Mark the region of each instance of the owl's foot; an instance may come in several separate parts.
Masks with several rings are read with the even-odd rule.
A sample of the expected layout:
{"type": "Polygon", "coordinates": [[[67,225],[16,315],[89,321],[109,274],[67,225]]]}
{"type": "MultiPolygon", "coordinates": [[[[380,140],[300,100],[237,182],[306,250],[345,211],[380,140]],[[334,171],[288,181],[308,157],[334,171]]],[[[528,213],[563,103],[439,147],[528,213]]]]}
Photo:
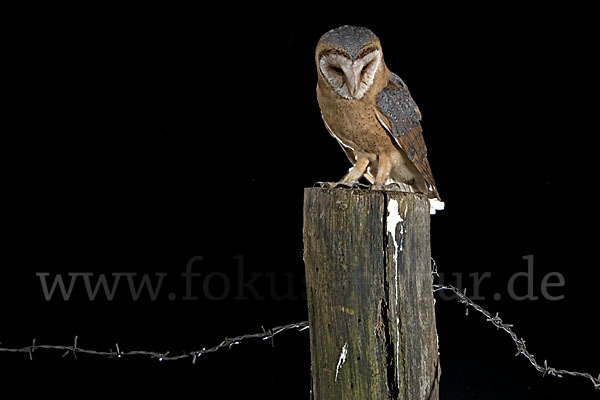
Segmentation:
{"type": "Polygon", "coordinates": [[[322,188],[328,189],[332,189],[337,187],[343,183],[340,182],[316,182],[314,186],[318,186],[322,188]]]}
{"type": "Polygon", "coordinates": [[[384,189],[390,191],[401,191],[403,190],[401,185],[397,183],[391,183],[384,186],[384,189]]]}
{"type": "Polygon", "coordinates": [[[349,188],[354,189],[364,189],[369,188],[369,185],[366,185],[361,183],[357,181],[346,181],[342,180],[342,181],[336,183],[336,186],[340,186],[349,188]]]}
{"type": "Polygon", "coordinates": [[[384,184],[379,183],[375,183],[371,186],[371,190],[395,191],[403,191],[402,187],[400,184],[396,183],[384,184]]]}
{"type": "Polygon", "coordinates": [[[318,181],[320,182],[314,182],[316,183],[312,186],[314,187],[327,188],[331,188],[335,187],[335,183],[333,182],[322,182],[318,181]]]}
{"type": "Polygon", "coordinates": [[[344,187],[352,189],[366,189],[370,187],[370,186],[362,184],[357,181],[347,181],[341,180],[343,181],[335,182],[317,182],[316,181],[315,186],[319,186],[322,188],[328,188],[330,189],[338,187],[344,187]]]}

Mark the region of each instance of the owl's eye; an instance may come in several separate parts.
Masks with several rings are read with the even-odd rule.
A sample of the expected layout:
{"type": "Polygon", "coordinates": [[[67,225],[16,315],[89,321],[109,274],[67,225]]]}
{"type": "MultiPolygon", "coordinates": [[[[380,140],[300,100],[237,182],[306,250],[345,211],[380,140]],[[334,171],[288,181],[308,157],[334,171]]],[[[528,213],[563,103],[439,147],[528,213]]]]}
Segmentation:
{"type": "Polygon", "coordinates": [[[339,74],[342,74],[343,72],[342,68],[341,68],[338,66],[332,65],[331,68],[333,71],[339,74]]]}

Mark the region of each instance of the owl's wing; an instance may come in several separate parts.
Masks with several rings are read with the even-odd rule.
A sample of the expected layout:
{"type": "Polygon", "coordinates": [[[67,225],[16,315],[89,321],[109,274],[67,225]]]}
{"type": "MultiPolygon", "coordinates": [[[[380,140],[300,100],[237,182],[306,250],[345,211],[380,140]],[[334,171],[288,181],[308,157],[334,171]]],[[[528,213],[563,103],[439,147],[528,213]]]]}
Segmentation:
{"type": "MultiPolygon", "coordinates": [[[[356,162],[356,157],[353,149],[342,142],[335,134],[332,130],[327,123],[323,117],[322,119],[324,124],[331,136],[333,136],[340,145],[344,151],[353,166],[356,162]]],[[[364,177],[372,184],[374,183],[374,179],[370,172],[365,172],[364,177]]]]}
{"type": "Polygon", "coordinates": [[[427,152],[420,123],[421,117],[418,107],[412,98],[406,85],[396,74],[392,73],[387,86],[378,93],[376,101],[376,114],[380,122],[387,131],[395,140],[399,147],[406,153],[426,182],[429,190],[428,194],[440,199],[427,157],[427,152]]]}

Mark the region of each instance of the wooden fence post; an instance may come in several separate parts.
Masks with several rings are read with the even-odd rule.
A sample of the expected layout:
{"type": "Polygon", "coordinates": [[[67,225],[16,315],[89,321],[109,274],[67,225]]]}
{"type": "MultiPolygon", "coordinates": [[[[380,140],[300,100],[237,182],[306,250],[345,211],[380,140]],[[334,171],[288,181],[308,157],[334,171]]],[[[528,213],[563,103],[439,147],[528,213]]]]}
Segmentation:
{"type": "Polygon", "coordinates": [[[304,195],[304,254],[309,312],[312,380],[312,393],[315,400],[370,400],[389,399],[438,400],[440,372],[432,286],[429,229],[429,202],[421,195],[398,192],[338,188],[334,189],[306,188],[304,195]]]}

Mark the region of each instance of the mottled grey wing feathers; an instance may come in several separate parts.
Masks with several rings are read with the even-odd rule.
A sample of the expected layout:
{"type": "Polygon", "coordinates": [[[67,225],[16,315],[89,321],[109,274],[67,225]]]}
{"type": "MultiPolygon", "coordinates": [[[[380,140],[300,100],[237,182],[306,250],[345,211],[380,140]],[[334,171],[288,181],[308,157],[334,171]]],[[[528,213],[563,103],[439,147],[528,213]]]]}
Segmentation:
{"type": "Polygon", "coordinates": [[[380,111],[391,122],[391,133],[396,137],[404,136],[412,129],[416,128],[421,129],[420,125],[421,115],[416,104],[412,98],[405,83],[396,74],[391,73],[390,81],[391,85],[389,85],[380,92],[377,96],[377,105],[380,111]]]}
{"type": "Polygon", "coordinates": [[[437,191],[429,163],[427,159],[427,149],[422,134],[421,123],[421,114],[406,85],[396,74],[391,73],[390,81],[387,86],[378,93],[376,101],[378,111],[385,121],[381,121],[386,129],[396,141],[401,149],[406,153],[417,169],[424,178],[434,195],[438,197],[437,191]]]}

